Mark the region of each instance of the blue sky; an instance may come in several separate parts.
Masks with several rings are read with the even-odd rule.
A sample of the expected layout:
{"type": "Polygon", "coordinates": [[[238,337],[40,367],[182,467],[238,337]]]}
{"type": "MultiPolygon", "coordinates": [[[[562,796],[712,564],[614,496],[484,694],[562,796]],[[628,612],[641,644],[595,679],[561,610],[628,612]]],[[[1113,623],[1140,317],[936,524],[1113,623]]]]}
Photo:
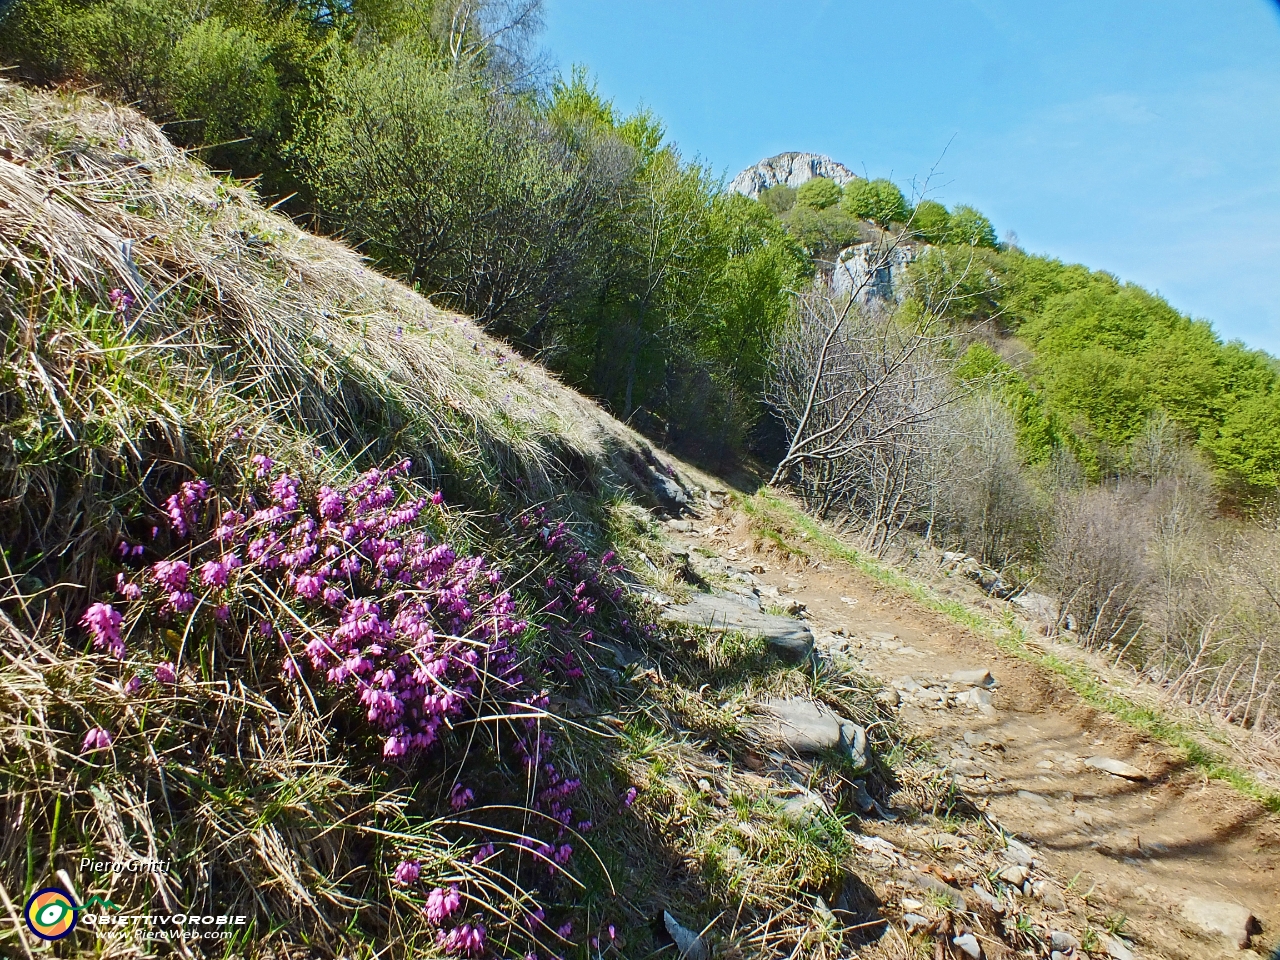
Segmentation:
{"type": "Polygon", "coordinates": [[[786,149],[826,153],[856,170],[906,183],[930,176],[929,194],[949,204],[972,203],[1025,249],[1088,265],[1159,291],[1184,312],[1211,320],[1219,333],[1280,355],[1280,9],[1273,0],[1109,0],[925,0],[891,3],[856,0],[547,0],[545,47],[561,70],[580,62],[592,69],[602,93],[626,111],[643,103],[657,112],[686,156],[697,156],[729,177],[745,166],[786,149]]]}

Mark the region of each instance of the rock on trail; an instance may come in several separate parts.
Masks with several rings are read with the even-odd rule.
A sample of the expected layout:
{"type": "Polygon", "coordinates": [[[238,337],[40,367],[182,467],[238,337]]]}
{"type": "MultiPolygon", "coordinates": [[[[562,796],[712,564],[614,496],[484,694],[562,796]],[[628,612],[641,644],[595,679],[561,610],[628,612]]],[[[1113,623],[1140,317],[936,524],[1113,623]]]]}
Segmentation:
{"type": "Polygon", "coordinates": [[[864,728],[836,714],[824,705],[799,697],[785,699],[767,698],[760,703],[768,715],[757,722],[757,728],[764,734],[796,754],[816,754],[831,750],[842,752],[851,759],[857,768],[865,768],[868,764],[866,733],[864,728]]]}
{"type": "Polygon", "coordinates": [[[738,595],[723,593],[696,593],[687,603],[666,606],[660,614],[663,620],[700,626],[719,632],[739,632],[763,637],[774,654],[787,663],[801,663],[811,656],[814,644],[814,635],[807,624],[795,618],[762,612],[758,604],[738,595]]]}

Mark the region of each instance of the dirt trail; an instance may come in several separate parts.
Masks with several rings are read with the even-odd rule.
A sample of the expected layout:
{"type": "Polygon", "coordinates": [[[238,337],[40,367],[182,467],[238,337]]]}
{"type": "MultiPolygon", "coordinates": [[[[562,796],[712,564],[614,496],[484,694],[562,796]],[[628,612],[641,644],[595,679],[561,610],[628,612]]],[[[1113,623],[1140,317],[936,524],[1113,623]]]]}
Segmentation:
{"type": "Polygon", "coordinates": [[[862,661],[865,671],[890,685],[911,688],[906,678],[939,691],[954,671],[988,668],[997,682],[988,707],[930,706],[931,693],[903,698],[899,713],[905,725],[928,738],[966,796],[1009,831],[1033,846],[1048,868],[1101,915],[1125,914],[1124,935],[1136,944],[1139,957],[1199,958],[1254,955],[1184,919],[1183,904],[1191,898],[1244,905],[1261,921],[1262,931],[1253,938],[1253,951],[1263,956],[1280,942],[1280,818],[1220,782],[1205,780],[1168,748],[1086,704],[1057,677],[1000,651],[991,643],[843,563],[801,567],[759,553],[743,522],[722,514],[677,537],[698,548],[754,569],[764,592],[802,603],[820,645],[834,642],[862,661]],[[1124,761],[1141,771],[1146,779],[1130,780],[1091,768],[1084,761],[1099,755],[1124,761]]]}

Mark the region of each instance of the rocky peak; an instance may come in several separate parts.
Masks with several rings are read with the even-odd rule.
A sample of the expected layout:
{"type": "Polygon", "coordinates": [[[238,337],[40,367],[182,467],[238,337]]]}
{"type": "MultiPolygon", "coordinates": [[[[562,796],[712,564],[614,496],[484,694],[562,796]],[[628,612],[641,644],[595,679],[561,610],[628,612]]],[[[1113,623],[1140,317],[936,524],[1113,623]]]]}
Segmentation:
{"type": "Polygon", "coordinates": [[[842,186],[858,178],[851,170],[827,156],[802,152],[786,152],[763,160],[739,173],[729,185],[729,190],[755,199],[764,190],[780,184],[796,187],[815,177],[825,177],[842,186]]]}

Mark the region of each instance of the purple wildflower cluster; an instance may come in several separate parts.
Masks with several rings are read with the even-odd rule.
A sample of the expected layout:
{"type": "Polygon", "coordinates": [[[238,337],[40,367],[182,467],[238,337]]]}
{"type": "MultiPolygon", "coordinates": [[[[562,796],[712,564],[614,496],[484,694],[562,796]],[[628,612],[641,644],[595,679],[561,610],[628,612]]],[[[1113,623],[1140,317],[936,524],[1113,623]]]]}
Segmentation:
{"type": "Polygon", "coordinates": [[[119,288],[114,288],[108,292],[108,298],[113,307],[114,311],[122,317],[127,317],[130,311],[135,303],[135,299],[129,291],[119,288]]]}
{"type": "MultiPolygon", "coordinates": [[[[227,623],[238,590],[284,601],[277,614],[256,621],[258,635],[278,638],[286,681],[309,672],[311,683],[348,693],[382,743],[383,758],[395,761],[428,751],[454,722],[477,712],[482,696],[510,715],[514,751],[535,786],[533,806],[555,823],[554,836],[512,843],[516,872],[532,864],[549,880],[569,865],[574,851],[569,834],[591,830],[591,822],[575,816],[571,799],[581,784],[549,760],[553,743],[539,719],[549,704],[548,692],[536,688],[521,669],[518,640],[532,629],[542,631],[551,648],[567,651],[537,664],[538,673],[571,681],[584,675],[582,666],[561,640],[592,640],[589,623],[601,603],[619,600],[621,589],[602,580],[622,570],[611,552],[595,565],[563,523],[551,523],[542,507],[515,518],[513,531],[553,559],[561,576],[548,576],[536,626],[521,616],[500,570],[480,556],[466,556],[431,534],[431,511],[443,507],[442,494],[414,498],[406,493],[409,460],[387,469],[371,469],[345,490],[324,486],[306,495],[295,474],[261,453],[250,459],[259,488],[234,510],[203,480],[184,482],[164,503],[164,522],[176,546],[148,564],[145,548],[124,541],[117,553],[128,568],[115,581],[121,604],[164,620],[181,615],[227,623]]],[[[485,951],[485,926],[463,918],[464,894],[455,885],[431,889],[423,913],[438,930],[439,946],[450,955],[477,956],[485,951]]],[[[110,603],[95,603],[80,621],[96,645],[123,659],[122,616],[110,603]]],[[[394,869],[393,882],[406,889],[423,879],[420,863],[407,859],[394,869]]],[[[475,800],[474,790],[455,782],[448,799],[455,812],[467,809],[475,800]]],[[[166,661],[153,668],[157,684],[177,684],[179,667],[166,661]]],[[[487,863],[504,856],[491,842],[477,847],[474,863],[487,863]]],[[[85,751],[110,745],[109,733],[86,738],[85,751]]],[[[532,929],[541,923],[541,909],[532,908],[524,923],[532,929]]]]}

